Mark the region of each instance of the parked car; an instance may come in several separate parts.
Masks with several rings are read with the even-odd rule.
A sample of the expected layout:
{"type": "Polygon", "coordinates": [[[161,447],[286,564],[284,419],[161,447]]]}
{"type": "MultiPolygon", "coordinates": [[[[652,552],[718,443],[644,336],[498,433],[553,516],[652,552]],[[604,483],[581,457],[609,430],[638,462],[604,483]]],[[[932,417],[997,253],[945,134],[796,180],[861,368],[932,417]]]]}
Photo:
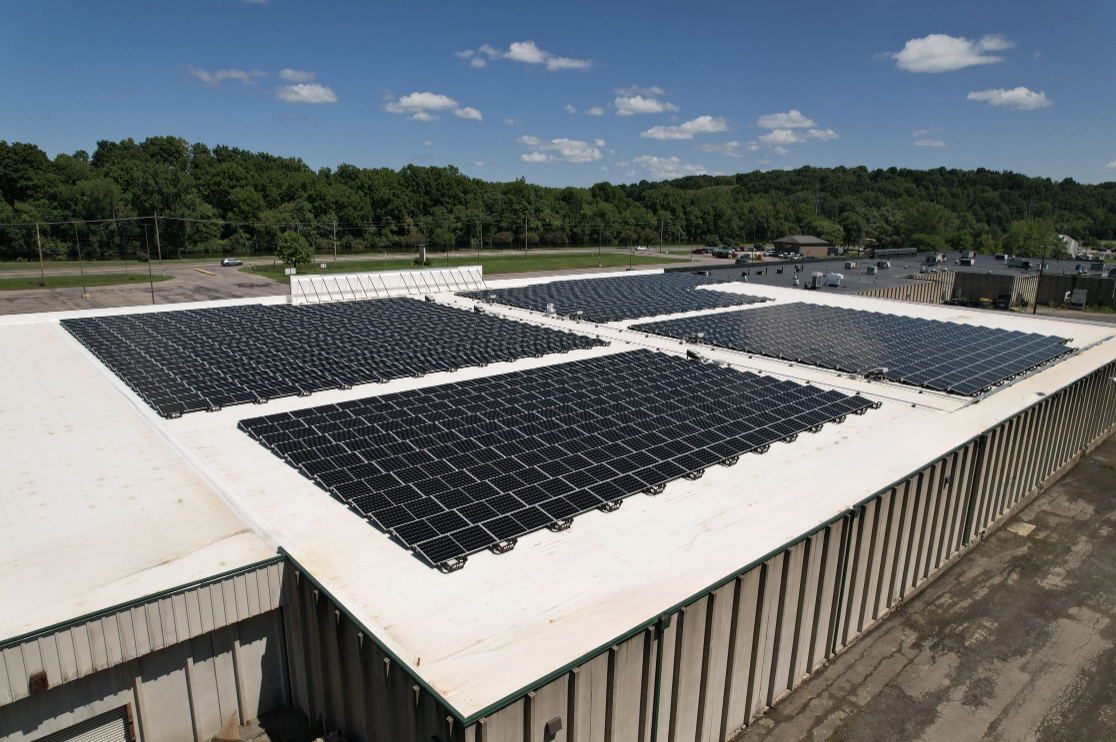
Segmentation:
{"type": "Polygon", "coordinates": [[[234,258],[226,258],[221,261],[221,267],[234,267],[241,266],[244,264],[241,260],[234,258]]]}
{"type": "Polygon", "coordinates": [[[697,248],[692,250],[692,254],[698,255],[702,255],[707,253],[709,251],[705,248],[697,248]]]}
{"type": "Polygon", "coordinates": [[[644,246],[638,246],[634,249],[637,251],[643,252],[648,250],[648,248],[644,246]]]}

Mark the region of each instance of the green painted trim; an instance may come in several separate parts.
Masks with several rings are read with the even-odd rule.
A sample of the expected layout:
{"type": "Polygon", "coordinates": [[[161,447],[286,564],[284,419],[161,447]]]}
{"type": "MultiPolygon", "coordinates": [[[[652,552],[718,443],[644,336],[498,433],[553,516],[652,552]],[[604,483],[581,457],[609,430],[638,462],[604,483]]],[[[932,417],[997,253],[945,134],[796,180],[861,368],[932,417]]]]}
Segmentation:
{"type": "Polygon", "coordinates": [[[24,642],[30,639],[56,632],[65,628],[74,626],[139,605],[145,604],[169,595],[198,586],[224,579],[228,577],[248,572],[283,561],[283,556],[277,555],[268,559],[187,583],[125,602],[61,622],[14,637],[0,641],[0,649],[24,642]]]}

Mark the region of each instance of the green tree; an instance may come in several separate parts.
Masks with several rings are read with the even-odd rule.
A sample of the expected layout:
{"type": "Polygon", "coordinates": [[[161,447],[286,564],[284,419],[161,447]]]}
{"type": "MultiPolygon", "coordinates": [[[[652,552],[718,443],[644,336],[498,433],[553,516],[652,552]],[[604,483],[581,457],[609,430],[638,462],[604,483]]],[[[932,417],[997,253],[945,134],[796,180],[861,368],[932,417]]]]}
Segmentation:
{"type": "Polygon", "coordinates": [[[808,232],[811,236],[815,236],[828,242],[832,245],[839,245],[844,244],[845,237],[843,228],[838,224],[828,220],[818,220],[810,225],[808,232]]]}
{"type": "Polygon", "coordinates": [[[500,231],[493,234],[492,241],[493,244],[505,247],[511,245],[514,239],[514,235],[508,231],[500,231]]]}
{"type": "Polygon", "coordinates": [[[306,264],[312,261],[314,257],[314,253],[308,241],[295,231],[286,231],[280,236],[275,256],[285,264],[296,266],[306,264]]]}
{"type": "Polygon", "coordinates": [[[1030,257],[1042,256],[1045,251],[1048,255],[1062,246],[1062,241],[1052,223],[1046,220],[1034,220],[1013,221],[1003,239],[1003,245],[1006,251],[1019,256],[1030,257]]]}
{"type": "Polygon", "coordinates": [[[983,254],[999,254],[1002,248],[1000,241],[990,233],[986,232],[980,236],[976,243],[977,251],[983,254]]]}
{"type": "Polygon", "coordinates": [[[946,240],[951,250],[958,251],[969,251],[973,249],[973,239],[971,234],[967,231],[957,231],[950,235],[946,240]]]}
{"type": "Polygon", "coordinates": [[[847,211],[839,217],[838,222],[842,228],[844,233],[845,241],[846,245],[858,246],[862,245],[867,227],[867,223],[861,215],[852,211],[847,211]]]}
{"type": "Polygon", "coordinates": [[[944,251],[946,246],[945,241],[939,237],[933,235],[921,234],[914,234],[909,241],[909,246],[918,249],[919,251],[936,252],[944,251]]]}

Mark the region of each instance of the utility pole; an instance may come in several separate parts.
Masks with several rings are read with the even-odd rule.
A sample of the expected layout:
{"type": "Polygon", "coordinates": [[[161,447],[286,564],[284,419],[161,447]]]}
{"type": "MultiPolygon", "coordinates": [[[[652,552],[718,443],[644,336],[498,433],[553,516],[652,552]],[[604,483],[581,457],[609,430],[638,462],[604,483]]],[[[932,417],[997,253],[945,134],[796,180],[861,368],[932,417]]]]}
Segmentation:
{"type": "Polygon", "coordinates": [[[79,256],[79,268],[82,280],[82,298],[88,298],[89,296],[86,286],[84,277],[83,262],[78,233],[77,223],[76,220],[73,224],[75,233],[75,242],[79,256]]]}
{"type": "Polygon", "coordinates": [[[603,242],[603,223],[598,223],[598,232],[599,236],[598,251],[598,268],[602,267],[601,266],[601,253],[603,242]]]}
{"type": "Polygon", "coordinates": [[[149,282],[152,300],[152,304],[155,305],[155,298],[153,288],[153,277],[151,269],[150,252],[150,248],[148,236],[148,231],[145,224],[145,240],[147,259],[149,270],[149,282]]]}
{"type": "Polygon", "coordinates": [[[41,281],[40,286],[45,288],[45,269],[43,263],[40,234],[39,229],[39,224],[36,222],[36,239],[41,272],[41,281]]]}
{"type": "Polygon", "coordinates": [[[525,215],[525,222],[524,241],[525,259],[527,258],[528,242],[527,238],[528,222],[528,217],[529,216],[525,215]]]}
{"type": "Polygon", "coordinates": [[[1040,265],[1040,269],[1038,279],[1036,286],[1036,291],[1033,302],[1032,314],[1037,316],[1038,294],[1039,288],[1040,288],[1046,260],[1047,248],[1044,246],[1043,256],[1040,265]]]}
{"type": "Polygon", "coordinates": [[[157,247],[157,253],[160,264],[162,262],[161,255],[161,249],[160,240],[157,217],[157,210],[154,216],[155,232],[157,247]]]}
{"type": "Polygon", "coordinates": [[[663,231],[665,227],[665,218],[661,218],[660,234],[660,238],[659,253],[662,254],[663,240],[663,231]]]}
{"type": "Polygon", "coordinates": [[[336,227],[336,220],[334,220],[333,225],[333,240],[334,256],[335,270],[337,266],[337,250],[336,227]]]}
{"type": "Polygon", "coordinates": [[[816,189],[815,202],[815,215],[818,215],[819,203],[820,189],[816,189]]]}

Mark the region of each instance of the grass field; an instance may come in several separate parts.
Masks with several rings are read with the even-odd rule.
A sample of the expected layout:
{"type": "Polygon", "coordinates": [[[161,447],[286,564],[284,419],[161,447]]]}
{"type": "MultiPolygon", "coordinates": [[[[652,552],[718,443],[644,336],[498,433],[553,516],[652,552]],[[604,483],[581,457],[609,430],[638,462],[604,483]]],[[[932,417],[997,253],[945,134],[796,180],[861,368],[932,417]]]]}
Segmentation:
{"type": "MultiPolygon", "coordinates": [[[[149,282],[148,274],[90,274],[85,277],[85,287],[108,286],[130,284],[145,284],[149,282]]],[[[0,278],[0,291],[42,289],[39,276],[32,277],[0,278]]],[[[48,276],[46,280],[46,288],[50,289],[59,288],[82,287],[82,279],[80,275],[72,276],[48,276]]],[[[151,280],[158,282],[171,280],[174,278],[154,275],[151,280]]]]}
{"type": "MultiPolygon", "coordinates": [[[[493,275],[526,272],[594,268],[598,266],[598,255],[581,253],[577,254],[562,254],[519,256],[483,256],[479,261],[486,275],[493,275]]],[[[360,261],[342,261],[335,265],[329,261],[325,270],[317,268],[318,263],[298,268],[298,274],[323,274],[388,270],[402,270],[418,268],[410,259],[393,259],[385,261],[368,260],[360,261]]],[[[289,280],[281,268],[274,269],[246,266],[239,270],[282,281],[289,280]]],[[[600,257],[600,266],[605,267],[628,266],[629,255],[604,253],[600,257]]],[[[665,263],[677,263],[675,259],[638,256],[633,256],[631,262],[632,267],[644,267],[665,263]]],[[[450,256],[448,266],[478,265],[478,258],[473,256],[450,256]]],[[[433,256],[428,259],[429,268],[447,267],[447,259],[443,256],[433,256]]]]}

